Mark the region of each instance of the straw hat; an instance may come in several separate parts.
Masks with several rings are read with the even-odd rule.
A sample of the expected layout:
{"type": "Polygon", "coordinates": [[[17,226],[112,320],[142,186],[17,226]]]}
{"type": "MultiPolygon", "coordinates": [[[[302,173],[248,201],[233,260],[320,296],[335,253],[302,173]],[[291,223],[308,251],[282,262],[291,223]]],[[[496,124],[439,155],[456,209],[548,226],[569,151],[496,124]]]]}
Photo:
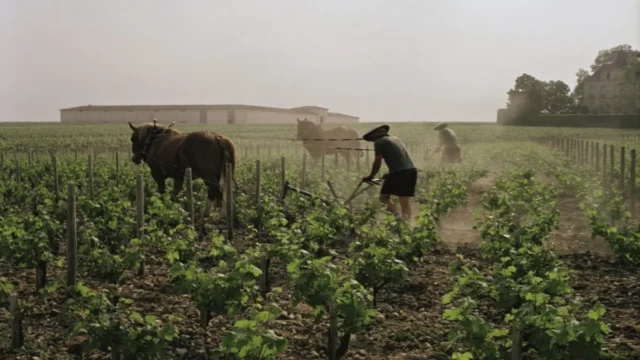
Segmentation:
{"type": "Polygon", "coordinates": [[[435,129],[433,130],[437,130],[438,131],[446,128],[447,126],[447,124],[446,123],[442,123],[440,124],[433,128],[435,129]]]}
{"type": "Polygon", "coordinates": [[[386,125],[381,125],[373,128],[363,135],[362,139],[366,141],[372,142],[373,141],[379,137],[387,134],[390,128],[389,125],[384,124],[386,125]]]}

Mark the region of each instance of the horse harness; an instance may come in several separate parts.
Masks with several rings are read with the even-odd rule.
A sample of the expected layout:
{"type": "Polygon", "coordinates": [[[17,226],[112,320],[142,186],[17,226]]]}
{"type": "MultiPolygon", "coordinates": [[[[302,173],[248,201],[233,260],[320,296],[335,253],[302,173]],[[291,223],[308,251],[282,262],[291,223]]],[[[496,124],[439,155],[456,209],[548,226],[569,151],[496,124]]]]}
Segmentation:
{"type": "MultiPolygon", "coordinates": [[[[141,152],[142,158],[146,163],[147,155],[153,160],[162,165],[164,176],[170,176],[165,172],[166,165],[161,161],[150,156],[148,152],[151,146],[151,145],[164,139],[170,137],[168,136],[158,138],[160,134],[162,136],[164,132],[161,128],[159,133],[156,128],[152,129],[152,130],[150,135],[146,137],[143,143],[143,148],[141,152]]],[[[224,164],[225,157],[230,156],[226,152],[222,143],[220,135],[215,135],[215,138],[221,151],[221,164],[224,164]]],[[[180,170],[179,163],[179,148],[176,154],[176,158],[174,160],[173,170],[181,174],[182,175],[186,174],[180,170]]],[[[220,189],[220,184],[212,184],[219,187],[220,189]]]]}

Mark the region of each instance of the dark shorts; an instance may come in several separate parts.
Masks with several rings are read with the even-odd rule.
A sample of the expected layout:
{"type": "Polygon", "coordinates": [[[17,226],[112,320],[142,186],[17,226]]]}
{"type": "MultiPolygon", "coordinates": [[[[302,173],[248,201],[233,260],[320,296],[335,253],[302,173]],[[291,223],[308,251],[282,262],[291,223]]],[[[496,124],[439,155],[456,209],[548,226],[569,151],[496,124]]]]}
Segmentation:
{"type": "Polygon", "coordinates": [[[442,160],[446,162],[451,163],[460,162],[461,160],[461,151],[460,147],[450,147],[444,149],[443,154],[442,160]]]}
{"type": "Polygon", "coordinates": [[[415,196],[415,191],[417,179],[417,169],[414,168],[400,171],[388,174],[384,179],[381,190],[381,195],[392,195],[406,197],[411,197],[415,196]]]}

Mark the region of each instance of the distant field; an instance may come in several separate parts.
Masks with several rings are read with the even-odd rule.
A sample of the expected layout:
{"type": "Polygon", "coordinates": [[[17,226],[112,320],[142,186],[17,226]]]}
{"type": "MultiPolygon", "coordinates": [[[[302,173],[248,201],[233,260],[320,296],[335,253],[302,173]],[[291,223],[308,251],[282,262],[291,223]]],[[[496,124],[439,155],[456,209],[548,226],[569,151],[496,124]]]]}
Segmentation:
{"type": "MultiPolygon", "coordinates": [[[[0,124],[0,150],[14,149],[23,151],[27,149],[48,151],[54,149],[59,151],[92,149],[97,150],[108,149],[125,151],[130,146],[129,139],[130,130],[127,124],[88,124],[76,125],[39,123],[41,124],[0,124]]],[[[491,123],[451,123],[450,126],[458,136],[461,144],[473,142],[512,141],[520,141],[542,136],[576,136],[595,139],[612,139],[625,134],[640,134],[640,130],[592,129],[537,127],[506,127],[491,123]]],[[[215,130],[229,136],[239,147],[274,144],[284,138],[294,140],[296,133],[296,125],[221,125],[179,124],[174,127],[183,132],[205,129],[215,130]]],[[[390,122],[391,132],[408,143],[424,143],[433,144],[436,139],[436,132],[432,129],[438,123],[396,123],[390,122]]],[[[350,126],[362,134],[378,123],[361,123],[350,126]]],[[[331,128],[333,124],[325,124],[324,129],[331,128]]]]}

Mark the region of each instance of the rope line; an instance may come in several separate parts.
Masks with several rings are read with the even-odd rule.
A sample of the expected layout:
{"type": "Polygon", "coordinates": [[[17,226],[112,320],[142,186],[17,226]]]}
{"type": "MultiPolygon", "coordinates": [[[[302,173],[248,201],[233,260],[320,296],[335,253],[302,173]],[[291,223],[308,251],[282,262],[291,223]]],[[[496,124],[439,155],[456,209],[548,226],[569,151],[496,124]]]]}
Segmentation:
{"type": "MultiPolygon", "coordinates": [[[[232,139],[237,139],[260,140],[268,140],[272,141],[274,140],[285,141],[289,141],[293,142],[300,141],[304,142],[305,141],[365,141],[361,138],[300,138],[302,139],[287,137],[272,137],[250,136],[244,136],[242,135],[238,136],[224,135],[232,139]]],[[[156,137],[168,137],[173,136],[178,134],[175,133],[171,134],[161,134],[156,137]]],[[[194,132],[180,132],[179,134],[186,135],[194,132]]]]}
{"type": "MultiPolygon", "coordinates": [[[[311,145],[311,147],[314,147],[320,149],[328,149],[343,150],[364,151],[375,151],[372,149],[362,148],[340,147],[321,145],[311,145]]],[[[237,136],[233,138],[235,139],[246,140],[257,140],[255,139],[264,140],[271,140],[269,141],[277,140],[281,140],[283,139],[273,138],[263,138],[249,137],[237,136]]],[[[303,144],[298,144],[303,146],[305,145],[303,144]]]]}

